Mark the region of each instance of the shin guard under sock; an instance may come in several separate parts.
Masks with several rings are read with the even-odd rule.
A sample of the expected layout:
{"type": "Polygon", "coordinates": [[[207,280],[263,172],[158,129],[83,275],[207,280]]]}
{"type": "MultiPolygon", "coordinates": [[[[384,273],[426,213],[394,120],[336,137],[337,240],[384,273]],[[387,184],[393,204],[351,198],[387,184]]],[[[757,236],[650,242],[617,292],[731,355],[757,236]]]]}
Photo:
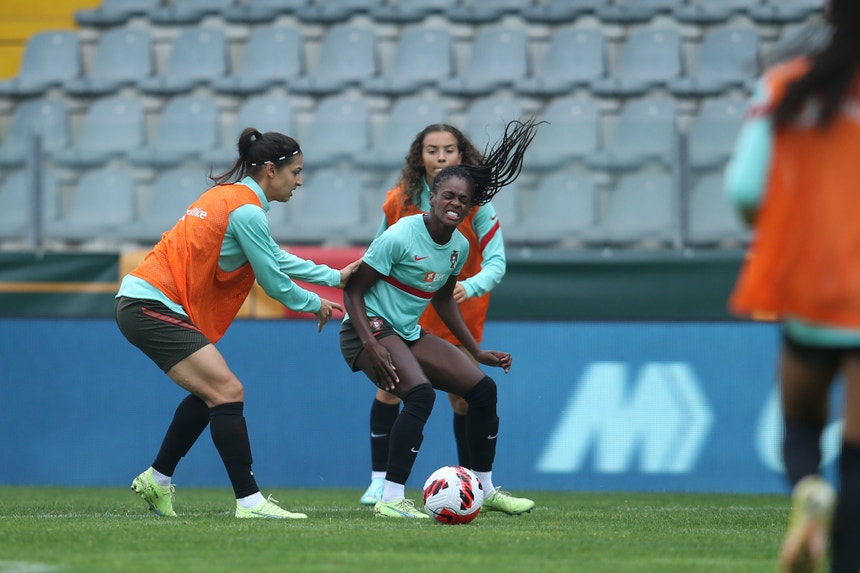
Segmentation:
{"type": "Polygon", "coordinates": [[[860,569],[860,515],[860,445],[843,443],[841,455],[839,462],[839,480],[840,484],[834,523],[832,539],[832,553],[831,557],[832,573],[857,573],[860,569]]]}
{"type": "Polygon", "coordinates": [[[466,430],[470,451],[471,470],[491,472],[495,456],[499,425],[499,419],[497,415],[497,390],[495,382],[486,375],[479,383],[463,395],[469,406],[466,418],[466,430]]]}
{"type": "Polygon", "coordinates": [[[471,468],[471,462],[470,449],[467,437],[466,426],[466,415],[459,414],[455,412],[453,414],[453,430],[455,438],[459,465],[466,468],[471,468]]]}
{"type": "Polygon", "coordinates": [[[177,407],[172,421],[167,430],[158,453],[152,465],[153,469],[167,476],[172,476],[181,458],[185,456],[209,423],[209,409],[203,400],[190,393],[177,407]]]}
{"type": "Polygon", "coordinates": [[[423,429],[434,405],[436,394],[431,384],[421,384],[408,392],[402,397],[403,403],[403,408],[392,426],[386,479],[399,484],[405,484],[411,472],[416,457],[423,439],[423,429]]]}
{"type": "Polygon", "coordinates": [[[219,405],[209,409],[210,419],[210,430],[212,438],[226,469],[237,499],[245,497],[259,491],[251,469],[252,457],[246,423],[243,413],[243,402],[234,402],[219,405]]]}
{"type": "Polygon", "coordinates": [[[806,476],[818,473],[821,459],[821,450],[820,441],[823,430],[822,426],[801,422],[786,422],[782,454],[786,473],[791,489],[806,476]]]}
{"type": "Polygon", "coordinates": [[[374,399],[370,413],[370,436],[372,472],[384,472],[387,468],[391,429],[400,411],[400,404],[391,405],[374,399]]]}

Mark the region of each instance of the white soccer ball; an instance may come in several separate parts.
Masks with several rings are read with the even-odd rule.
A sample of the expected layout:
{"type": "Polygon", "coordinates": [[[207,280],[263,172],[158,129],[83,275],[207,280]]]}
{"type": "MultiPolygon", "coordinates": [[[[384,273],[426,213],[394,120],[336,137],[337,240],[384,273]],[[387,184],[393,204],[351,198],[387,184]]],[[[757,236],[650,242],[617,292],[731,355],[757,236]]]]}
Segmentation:
{"type": "Polygon", "coordinates": [[[465,524],[471,522],[479,513],[483,504],[484,492],[480,482],[473,472],[466,468],[459,466],[445,466],[434,471],[425,482],[423,489],[423,503],[425,512],[439,523],[448,524],[465,524]]]}

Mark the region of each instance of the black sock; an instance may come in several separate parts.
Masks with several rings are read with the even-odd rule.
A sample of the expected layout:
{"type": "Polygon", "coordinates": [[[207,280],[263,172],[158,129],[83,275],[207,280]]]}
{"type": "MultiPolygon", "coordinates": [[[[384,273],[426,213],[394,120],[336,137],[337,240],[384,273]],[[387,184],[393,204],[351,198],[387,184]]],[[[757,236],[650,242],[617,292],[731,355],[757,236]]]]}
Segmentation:
{"type": "Polygon", "coordinates": [[[499,424],[499,419],[497,415],[497,390],[495,382],[486,375],[479,383],[463,395],[469,406],[466,418],[466,432],[470,450],[471,469],[475,471],[491,471],[495,456],[499,424]]]}
{"type": "Polygon", "coordinates": [[[860,516],[860,445],[850,444],[843,442],[839,466],[839,475],[840,489],[837,503],[832,540],[832,573],[857,573],[860,569],[860,516]]]}
{"type": "Polygon", "coordinates": [[[467,439],[466,424],[466,415],[459,414],[456,412],[453,413],[453,428],[456,444],[459,465],[466,468],[471,468],[470,451],[469,444],[467,439]]]}
{"type": "Polygon", "coordinates": [[[189,394],[177,407],[172,421],[167,430],[158,453],[152,465],[155,470],[167,476],[172,476],[181,458],[185,456],[209,423],[209,410],[204,401],[193,394],[189,394]]]}
{"type": "Polygon", "coordinates": [[[435,400],[435,391],[430,384],[421,384],[411,390],[402,397],[403,403],[403,408],[392,427],[386,478],[390,481],[401,484],[405,484],[410,474],[423,439],[423,429],[432,410],[435,400]]]}
{"type": "Polygon", "coordinates": [[[818,474],[821,457],[820,437],[823,431],[823,426],[802,422],[786,422],[785,435],[783,446],[783,459],[787,478],[792,489],[800,480],[809,475],[818,474]]]}
{"type": "Polygon", "coordinates": [[[400,411],[400,404],[391,405],[374,399],[370,412],[370,438],[372,471],[384,472],[387,468],[391,429],[400,411]]]}
{"type": "Polygon", "coordinates": [[[237,499],[253,494],[259,491],[251,469],[252,457],[246,423],[243,413],[243,402],[234,402],[219,405],[209,409],[210,419],[210,430],[212,438],[226,469],[237,499]]]}

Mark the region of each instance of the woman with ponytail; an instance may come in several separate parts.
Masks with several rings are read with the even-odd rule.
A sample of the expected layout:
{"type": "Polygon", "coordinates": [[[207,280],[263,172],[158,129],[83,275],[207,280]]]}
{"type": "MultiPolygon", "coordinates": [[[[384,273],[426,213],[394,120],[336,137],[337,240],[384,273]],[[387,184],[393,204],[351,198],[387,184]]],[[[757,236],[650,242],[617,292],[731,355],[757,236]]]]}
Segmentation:
{"type": "Polygon", "coordinates": [[[830,0],[825,9],[831,28],[827,41],[807,54],[794,57],[768,69],[754,97],[726,173],[726,191],[739,212],[754,226],[752,245],[729,303],[732,310],[743,317],[779,319],[782,332],[779,377],[784,429],[783,460],[792,495],[792,512],[787,534],[779,556],[782,571],[813,571],[826,561],[829,547],[831,570],[835,573],[857,573],[860,568],[860,422],[860,192],[860,1],[856,0],[830,0]],[[820,475],[821,437],[828,420],[828,397],[838,374],[844,379],[842,448],[838,464],[839,493],[820,475]]]}

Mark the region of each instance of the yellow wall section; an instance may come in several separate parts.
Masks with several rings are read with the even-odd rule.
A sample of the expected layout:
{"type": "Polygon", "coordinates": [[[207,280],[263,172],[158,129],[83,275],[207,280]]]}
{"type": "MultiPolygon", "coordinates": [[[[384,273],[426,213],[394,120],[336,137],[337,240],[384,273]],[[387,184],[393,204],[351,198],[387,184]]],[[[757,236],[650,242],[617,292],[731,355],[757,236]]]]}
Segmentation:
{"type": "Polygon", "coordinates": [[[0,78],[7,78],[15,76],[19,69],[27,39],[35,33],[44,30],[75,29],[74,14],[76,10],[93,8],[101,4],[101,0],[0,0],[0,78]]]}

